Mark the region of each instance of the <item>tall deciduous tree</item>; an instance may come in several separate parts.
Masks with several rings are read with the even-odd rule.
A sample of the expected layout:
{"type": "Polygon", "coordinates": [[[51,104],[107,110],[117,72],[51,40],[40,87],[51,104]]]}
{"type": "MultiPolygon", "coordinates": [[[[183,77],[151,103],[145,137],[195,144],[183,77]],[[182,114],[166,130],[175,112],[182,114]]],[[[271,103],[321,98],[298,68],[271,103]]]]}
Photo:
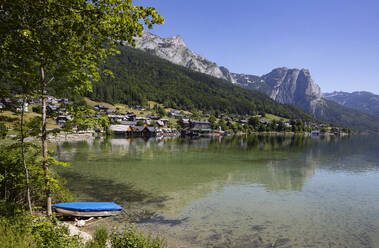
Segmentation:
{"type": "MultiPolygon", "coordinates": [[[[54,88],[56,92],[69,89],[76,93],[91,89],[91,82],[100,79],[100,65],[108,55],[113,55],[117,53],[116,46],[126,41],[134,46],[134,36],[141,36],[145,25],[151,28],[153,24],[160,24],[164,22],[163,18],[153,7],[134,6],[131,0],[3,0],[0,4],[0,75],[2,79],[6,79],[10,82],[16,82],[27,79],[29,87],[34,93],[38,92],[42,100],[42,129],[43,165],[47,187],[49,189],[50,180],[48,166],[46,117],[46,98],[48,88],[54,88]]],[[[47,190],[47,214],[52,215],[51,200],[51,192],[47,190]]],[[[111,75],[110,71],[103,72],[111,75]]]]}

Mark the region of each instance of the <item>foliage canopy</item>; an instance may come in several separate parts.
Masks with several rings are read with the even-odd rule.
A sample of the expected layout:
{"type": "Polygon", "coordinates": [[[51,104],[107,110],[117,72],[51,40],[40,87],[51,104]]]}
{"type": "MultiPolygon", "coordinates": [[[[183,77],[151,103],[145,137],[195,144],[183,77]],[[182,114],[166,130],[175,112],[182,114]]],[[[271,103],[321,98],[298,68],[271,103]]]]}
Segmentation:
{"type": "MultiPolygon", "coordinates": [[[[150,28],[154,24],[163,23],[163,17],[159,15],[155,9],[151,7],[133,6],[131,0],[97,0],[93,1],[77,0],[3,0],[0,6],[0,76],[14,82],[27,82],[30,90],[35,90],[40,83],[41,77],[38,68],[43,67],[47,73],[46,78],[50,83],[57,82],[55,86],[62,90],[69,88],[79,91],[90,89],[91,81],[99,79],[99,65],[106,57],[117,53],[116,44],[125,41],[134,44],[133,36],[141,35],[145,24],[150,28]]],[[[106,69],[105,73],[111,74],[106,69]]]]}

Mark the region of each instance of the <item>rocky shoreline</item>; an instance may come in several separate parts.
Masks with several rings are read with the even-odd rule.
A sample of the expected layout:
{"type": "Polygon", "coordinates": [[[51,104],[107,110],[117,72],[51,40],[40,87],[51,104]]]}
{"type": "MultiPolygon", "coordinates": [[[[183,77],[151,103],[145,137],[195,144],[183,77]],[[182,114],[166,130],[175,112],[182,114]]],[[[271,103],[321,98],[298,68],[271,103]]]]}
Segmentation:
{"type": "Polygon", "coordinates": [[[104,137],[104,136],[95,132],[72,133],[64,133],[60,132],[62,133],[51,135],[49,135],[47,139],[50,143],[70,142],[81,141],[90,141],[95,139],[96,138],[100,138],[104,137]]]}
{"type": "MultiPolygon", "coordinates": [[[[87,131],[89,132],[75,133],[67,133],[61,132],[57,134],[52,134],[48,135],[47,139],[49,143],[73,142],[86,141],[93,141],[96,139],[104,139],[106,136],[101,133],[97,133],[93,131],[87,131]]],[[[281,136],[285,137],[300,136],[313,136],[309,133],[305,133],[285,132],[253,132],[248,134],[244,133],[237,133],[230,136],[250,136],[248,135],[257,136],[281,136]]],[[[179,138],[182,136],[176,135],[169,136],[168,134],[163,136],[156,136],[155,138],[165,137],[174,138],[179,138]]],[[[34,137],[28,137],[25,141],[30,142],[38,139],[34,137]]],[[[328,134],[321,134],[318,136],[335,136],[328,134]]],[[[133,137],[121,136],[128,139],[133,137]]],[[[202,136],[205,137],[213,137],[211,136],[202,136]]],[[[345,137],[347,135],[340,135],[345,137]]],[[[195,137],[198,138],[203,138],[201,137],[195,137]]],[[[118,137],[120,136],[115,136],[118,137]]]]}

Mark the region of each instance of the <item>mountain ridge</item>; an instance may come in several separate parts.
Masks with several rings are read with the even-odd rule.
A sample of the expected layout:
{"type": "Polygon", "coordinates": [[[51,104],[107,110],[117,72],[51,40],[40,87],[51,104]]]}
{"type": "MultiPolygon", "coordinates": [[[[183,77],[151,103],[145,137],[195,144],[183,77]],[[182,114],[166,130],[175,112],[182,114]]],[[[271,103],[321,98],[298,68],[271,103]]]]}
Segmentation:
{"type": "Polygon", "coordinates": [[[145,32],[145,36],[136,38],[136,48],[169,61],[175,64],[183,66],[189,69],[209,75],[229,82],[242,88],[261,92],[267,95],[272,99],[280,103],[293,105],[302,108],[319,120],[331,123],[339,126],[343,126],[348,122],[350,127],[363,132],[367,131],[367,127],[375,132],[379,132],[379,116],[372,116],[369,114],[360,112],[323,98],[320,87],[313,80],[309,70],[305,69],[291,69],[284,67],[279,67],[264,75],[260,76],[238,73],[232,73],[225,67],[219,66],[215,63],[208,60],[204,57],[193,52],[187,48],[183,39],[179,36],[175,36],[171,38],[164,38],[145,32]],[[367,121],[366,126],[361,123],[367,121]],[[341,118],[334,118],[339,115],[341,118]],[[355,116],[350,114],[355,112],[355,116]]]}
{"type": "Polygon", "coordinates": [[[184,66],[184,67],[222,79],[230,81],[234,81],[232,78],[227,76],[228,72],[224,72],[217,64],[208,60],[204,57],[188,49],[184,41],[180,35],[176,35],[171,38],[162,38],[156,35],[150,33],[145,30],[142,37],[135,37],[136,44],[136,48],[140,49],[152,54],[156,55],[173,63],[184,66]]]}
{"type": "Polygon", "coordinates": [[[208,60],[204,57],[188,49],[183,39],[178,35],[168,38],[163,38],[145,31],[143,36],[135,38],[137,48],[192,70],[207,74],[218,78],[226,80],[243,88],[260,91],[268,95],[275,101],[285,104],[292,104],[302,108],[311,113],[316,112],[315,108],[319,105],[322,105],[321,95],[321,91],[318,85],[313,82],[308,69],[289,69],[285,67],[276,68],[269,73],[260,77],[253,75],[233,73],[223,66],[219,66],[214,62],[208,60]]]}
{"type": "Polygon", "coordinates": [[[379,116],[379,96],[371,92],[365,91],[355,91],[350,93],[342,91],[335,91],[330,93],[324,93],[323,96],[324,98],[338,103],[347,107],[362,111],[371,114],[379,116]]]}

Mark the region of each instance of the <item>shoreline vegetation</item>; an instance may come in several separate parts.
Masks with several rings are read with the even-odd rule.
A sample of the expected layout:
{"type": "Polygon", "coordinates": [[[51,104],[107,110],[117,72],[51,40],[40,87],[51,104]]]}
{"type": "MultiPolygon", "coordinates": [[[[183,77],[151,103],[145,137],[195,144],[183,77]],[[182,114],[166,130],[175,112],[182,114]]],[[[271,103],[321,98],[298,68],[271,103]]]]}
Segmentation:
{"type": "MultiPolygon", "coordinates": [[[[159,235],[146,234],[143,230],[137,230],[135,226],[131,224],[124,224],[123,226],[108,228],[98,224],[92,232],[83,230],[84,228],[77,227],[72,221],[66,221],[54,216],[50,217],[38,215],[31,215],[19,209],[16,214],[2,213],[0,217],[0,248],[22,248],[26,247],[33,248],[49,247],[86,248],[123,248],[127,247],[148,248],[160,248],[167,247],[167,241],[159,235]]],[[[2,202],[0,207],[4,210],[4,205],[2,202]]]]}
{"type": "MultiPolygon", "coordinates": [[[[64,133],[64,132],[48,136],[47,139],[49,143],[73,142],[86,141],[92,141],[96,139],[104,139],[108,137],[113,138],[122,139],[145,138],[153,138],[157,139],[166,138],[186,138],[180,135],[172,136],[157,136],[153,137],[145,136],[134,136],[136,137],[131,136],[113,135],[108,136],[104,134],[100,134],[93,131],[87,131],[89,132],[75,133],[64,133]]],[[[349,134],[345,134],[335,135],[327,133],[325,134],[313,135],[310,133],[283,132],[282,132],[254,132],[250,133],[243,133],[233,134],[229,136],[283,136],[287,137],[298,136],[326,137],[338,137],[349,136],[349,134]]],[[[199,138],[218,138],[224,136],[214,136],[208,135],[210,136],[203,136],[189,137],[194,139],[199,138]]],[[[31,137],[25,140],[28,142],[33,142],[38,141],[38,138],[34,137],[31,137]]],[[[15,137],[12,135],[8,135],[7,139],[11,140],[15,137]]]]}
{"type": "MultiPolygon", "coordinates": [[[[85,97],[80,100],[71,101],[65,98],[60,99],[50,96],[48,108],[52,109],[47,116],[47,138],[49,142],[72,141],[105,136],[126,137],[171,137],[188,136],[195,137],[202,136],[206,137],[254,135],[281,135],[285,136],[300,135],[325,136],[346,136],[354,133],[351,129],[336,127],[328,124],[307,122],[300,120],[291,120],[266,113],[254,116],[244,116],[221,114],[215,116],[201,112],[192,112],[167,108],[155,102],[149,102],[149,106],[129,106],[122,104],[115,105],[93,101],[85,97]]],[[[0,111],[0,131],[2,137],[16,138],[18,133],[19,112],[14,105],[0,111]]],[[[38,115],[40,106],[37,100],[28,100],[31,104],[24,111],[25,121],[37,125],[40,120],[38,115]]],[[[26,138],[27,141],[35,138],[40,139],[42,133],[37,133],[26,138]]]]}

